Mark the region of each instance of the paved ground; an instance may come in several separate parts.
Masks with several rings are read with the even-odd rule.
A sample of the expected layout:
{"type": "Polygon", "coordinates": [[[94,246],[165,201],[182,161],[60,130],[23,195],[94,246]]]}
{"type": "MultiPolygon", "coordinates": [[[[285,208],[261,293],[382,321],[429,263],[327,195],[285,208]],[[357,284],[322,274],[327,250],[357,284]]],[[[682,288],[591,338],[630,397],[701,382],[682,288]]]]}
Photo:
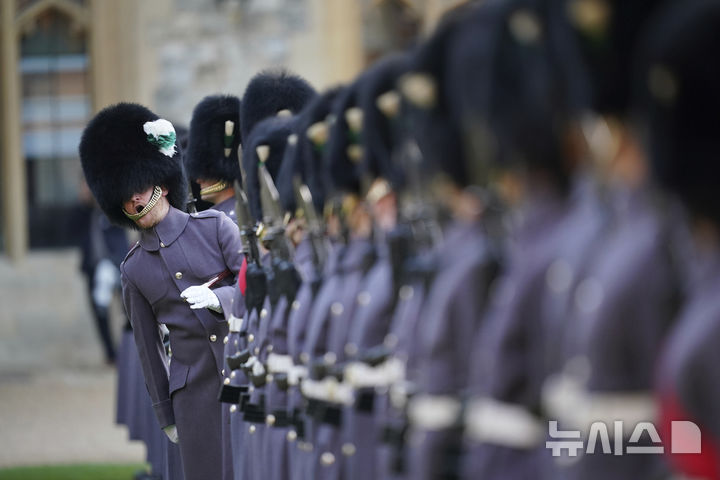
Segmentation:
{"type": "Polygon", "coordinates": [[[77,251],[60,251],[34,252],[20,265],[10,264],[5,257],[0,256],[0,467],[40,464],[87,462],[143,462],[145,448],[141,443],[128,441],[126,428],[114,425],[116,377],[114,368],[104,366],[78,268],[77,251]]]}

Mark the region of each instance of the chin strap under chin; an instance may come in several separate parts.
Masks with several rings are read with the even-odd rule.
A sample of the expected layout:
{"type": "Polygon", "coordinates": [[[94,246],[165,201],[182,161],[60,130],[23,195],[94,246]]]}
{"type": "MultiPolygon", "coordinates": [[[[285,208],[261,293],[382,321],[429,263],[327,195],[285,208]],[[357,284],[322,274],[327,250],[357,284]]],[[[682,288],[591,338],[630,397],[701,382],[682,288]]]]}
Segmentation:
{"type": "Polygon", "coordinates": [[[226,181],[222,180],[214,184],[205,188],[200,190],[200,194],[201,196],[219,192],[227,188],[228,184],[226,181]]]}
{"type": "Polygon", "coordinates": [[[141,211],[135,214],[128,213],[123,207],[122,212],[130,219],[134,221],[138,220],[144,216],[152,210],[162,196],[162,189],[158,186],[154,186],[153,194],[148,203],[141,211]]]}

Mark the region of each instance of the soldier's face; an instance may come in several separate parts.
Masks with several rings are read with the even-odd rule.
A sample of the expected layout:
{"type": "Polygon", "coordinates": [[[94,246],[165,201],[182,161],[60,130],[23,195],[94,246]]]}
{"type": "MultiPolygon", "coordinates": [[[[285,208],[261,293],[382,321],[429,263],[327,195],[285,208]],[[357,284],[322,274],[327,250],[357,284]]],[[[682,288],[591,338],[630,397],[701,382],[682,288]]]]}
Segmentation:
{"type": "MultiPolygon", "coordinates": [[[[133,221],[136,225],[142,229],[147,229],[151,228],[161,221],[166,216],[169,209],[169,204],[166,197],[168,192],[167,188],[161,187],[162,195],[158,202],[143,216],[133,221]]],[[[139,213],[149,203],[152,196],[154,187],[150,187],[143,192],[136,192],[127,200],[123,204],[123,209],[129,213],[139,213]]]]}

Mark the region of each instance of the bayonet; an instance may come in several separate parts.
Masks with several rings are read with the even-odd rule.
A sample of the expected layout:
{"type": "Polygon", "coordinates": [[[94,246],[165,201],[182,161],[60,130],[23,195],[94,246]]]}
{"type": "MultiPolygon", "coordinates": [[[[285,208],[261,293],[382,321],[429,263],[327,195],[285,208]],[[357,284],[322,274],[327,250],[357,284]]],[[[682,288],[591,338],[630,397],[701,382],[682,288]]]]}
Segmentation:
{"type": "Polygon", "coordinates": [[[192,181],[188,181],[188,194],[186,202],[186,212],[192,214],[197,213],[197,204],[196,206],[197,199],[194,197],[192,189],[192,181]]]}
{"type": "Polygon", "coordinates": [[[285,235],[285,229],[283,219],[283,210],[280,204],[279,194],[272,178],[266,167],[264,161],[269,157],[269,148],[263,149],[268,146],[259,146],[257,150],[258,156],[260,160],[258,167],[258,177],[260,189],[260,194],[261,206],[263,214],[263,223],[265,228],[264,241],[273,256],[289,262],[292,258],[291,248],[285,235]]]}
{"type": "Polygon", "coordinates": [[[417,144],[411,140],[407,140],[402,146],[400,154],[400,163],[406,175],[407,181],[406,198],[402,204],[403,215],[411,227],[413,239],[416,246],[432,247],[440,242],[442,235],[437,216],[437,211],[429,196],[430,189],[421,172],[422,154],[417,144]]]}
{"type": "Polygon", "coordinates": [[[240,230],[241,239],[243,244],[243,250],[249,262],[261,266],[260,258],[254,224],[252,217],[249,212],[248,201],[246,196],[237,179],[234,184],[235,190],[237,223],[240,230]]]}
{"type": "Polygon", "coordinates": [[[245,302],[248,313],[254,310],[259,314],[263,306],[267,291],[267,276],[262,265],[256,235],[255,222],[250,213],[248,200],[242,185],[246,176],[242,162],[242,156],[239,151],[239,162],[241,178],[234,183],[236,199],[236,216],[247,264],[245,276],[246,283],[245,302]]]}
{"type": "Polygon", "coordinates": [[[327,253],[324,242],[324,233],[323,224],[314,206],[311,192],[308,186],[302,183],[298,175],[293,180],[293,184],[297,205],[303,211],[306,221],[307,229],[313,252],[313,263],[317,272],[322,273],[327,256],[327,253]]]}
{"type": "Polygon", "coordinates": [[[285,237],[285,228],[283,220],[283,210],[280,204],[279,194],[272,178],[265,165],[271,149],[265,145],[260,145],[256,150],[260,161],[258,167],[258,177],[260,189],[260,197],[265,229],[263,241],[270,251],[272,261],[273,281],[269,287],[271,304],[274,304],[281,296],[285,296],[288,302],[292,302],[299,287],[300,281],[299,275],[292,262],[292,251],[289,240],[285,237]]]}

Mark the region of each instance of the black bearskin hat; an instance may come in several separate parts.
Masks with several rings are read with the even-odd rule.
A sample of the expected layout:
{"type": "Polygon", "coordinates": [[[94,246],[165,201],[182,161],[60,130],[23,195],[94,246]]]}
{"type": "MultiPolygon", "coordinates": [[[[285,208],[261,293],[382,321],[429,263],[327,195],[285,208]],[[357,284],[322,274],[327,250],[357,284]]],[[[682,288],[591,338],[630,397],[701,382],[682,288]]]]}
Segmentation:
{"type": "Polygon", "coordinates": [[[288,110],[293,115],[299,113],[307,103],[316,96],[316,91],[306,80],[285,70],[277,71],[264,71],[257,74],[250,81],[243,95],[240,119],[243,138],[247,138],[256,124],[266,118],[275,116],[283,110],[288,110]]]}
{"type": "Polygon", "coordinates": [[[334,99],[332,107],[333,118],[331,122],[327,147],[323,153],[323,166],[328,186],[335,192],[361,194],[362,159],[363,155],[362,128],[362,114],[358,104],[359,87],[364,78],[361,74],[354,82],[341,90],[334,99]],[[352,116],[351,112],[356,115],[355,125],[351,125],[348,120],[348,116],[352,116]]]}
{"type": "Polygon", "coordinates": [[[153,186],[162,186],[168,189],[167,199],[172,206],[183,210],[187,196],[187,186],[182,163],[182,157],[175,143],[175,132],[171,123],[160,118],[144,106],[130,103],[119,103],[102,110],[89,122],[84,131],[79,146],[80,159],[87,183],[102,210],[114,224],[137,230],[135,223],[124,215],[121,204],[134,193],[142,192],[153,186]]]}
{"type": "Polygon", "coordinates": [[[707,55],[720,47],[720,3],[701,0],[686,1],[667,4],[645,34],[639,49],[639,67],[635,75],[635,112],[642,121],[655,177],[661,185],[678,196],[692,213],[711,220],[720,226],[720,164],[717,159],[720,143],[719,127],[720,93],[717,84],[720,73],[720,65],[707,55]]]}
{"type": "Polygon", "coordinates": [[[298,129],[298,145],[300,152],[299,167],[303,180],[307,185],[313,197],[313,202],[317,211],[322,211],[324,206],[327,188],[327,179],[323,172],[323,162],[324,152],[327,148],[330,126],[328,118],[331,114],[333,104],[343,87],[334,87],[324,92],[308,104],[301,115],[301,123],[298,129]]]}
{"type": "Polygon", "coordinates": [[[566,191],[569,181],[568,161],[565,157],[562,141],[565,129],[574,113],[564,82],[565,78],[562,70],[557,68],[560,58],[551,43],[552,37],[538,32],[552,32],[545,13],[535,0],[514,0],[483,7],[459,26],[448,51],[449,65],[447,72],[448,99],[456,112],[465,135],[466,159],[461,166],[467,175],[482,182],[488,169],[520,168],[546,172],[561,191],[566,191]]]}
{"type": "Polygon", "coordinates": [[[590,83],[592,105],[595,111],[602,114],[613,114],[622,117],[629,113],[633,68],[636,55],[637,41],[665,0],[561,0],[562,7],[578,45],[586,73],[585,77],[590,83]]]}
{"type": "Polygon", "coordinates": [[[194,109],[190,124],[188,143],[188,148],[184,156],[184,160],[187,173],[190,179],[223,180],[231,182],[239,177],[238,147],[241,143],[239,120],[240,110],[240,99],[231,95],[212,95],[204,98],[194,109]]]}
{"type": "Polygon", "coordinates": [[[393,163],[392,156],[402,138],[400,129],[401,113],[400,95],[395,89],[397,78],[406,71],[409,58],[407,54],[401,53],[384,57],[371,66],[363,76],[364,80],[359,88],[358,101],[363,113],[364,168],[372,178],[383,177],[396,187],[402,186],[402,172],[397,162],[393,163]]]}
{"type": "Polygon", "coordinates": [[[269,148],[268,156],[264,165],[275,182],[282,163],[289,136],[293,133],[297,117],[285,118],[270,117],[259,123],[245,142],[246,149],[243,155],[243,165],[245,172],[244,184],[249,203],[250,211],[253,217],[258,221],[262,221],[263,217],[258,170],[260,161],[257,151],[257,147],[264,146],[269,148]]]}

